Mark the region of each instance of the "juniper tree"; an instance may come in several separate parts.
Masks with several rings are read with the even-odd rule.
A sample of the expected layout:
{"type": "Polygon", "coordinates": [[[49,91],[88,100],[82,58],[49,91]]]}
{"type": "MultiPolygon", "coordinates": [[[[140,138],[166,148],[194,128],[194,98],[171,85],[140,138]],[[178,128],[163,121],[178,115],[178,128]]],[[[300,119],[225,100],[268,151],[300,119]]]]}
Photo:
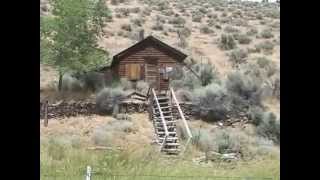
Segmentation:
{"type": "Polygon", "coordinates": [[[40,51],[41,61],[55,66],[59,72],[59,82],[58,89],[61,90],[62,84],[62,77],[66,72],[79,73],[87,72],[102,65],[107,60],[108,52],[99,48],[97,43],[103,32],[104,23],[110,16],[110,12],[103,0],[50,0],[52,16],[41,16],[40,37],[40,51]]]}

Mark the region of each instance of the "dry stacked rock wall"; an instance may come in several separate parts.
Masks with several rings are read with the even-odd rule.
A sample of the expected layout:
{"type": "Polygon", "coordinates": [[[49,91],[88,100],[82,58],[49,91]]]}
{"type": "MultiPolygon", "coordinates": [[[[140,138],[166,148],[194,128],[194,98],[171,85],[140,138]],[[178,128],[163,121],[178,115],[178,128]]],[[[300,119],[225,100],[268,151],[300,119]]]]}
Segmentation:
{"type": "MultiPolygon", "coordinates": [[[[96,105],[94,102],[72,101],[70,102],[62,102],[54,104],[48,104],[47,113],[47,115],[48,119],[52,118],[63,117],[67,117],[81,115],[85,115],[100,114],[97,110],[96,105]]],[[[137,103],[121,103],[119,106],[119,113],[126,113],[147,112],[148,108],[148,105],[144,103],[141,104],[137,103]]],[[[194,105],[190,103],[181,103],[180,106],[187,120],[191,119],[193,117],[197,116],[197,114],[194,110],[194,105]]],[[[40,102],[40,119],[44,119],[45,118],[45,114],[46,104],[45,102],[40,102]]],[[[172,109],[173,115],[176,119],[180,119],[179,113],[177,108],[175,105],[172,109]]]]}
{"type": "MultiPolygon", "coordinates": [[[[48,118],[65,117],[75,116],[80,115],[87,115],[96,114],[97,112],[95,103],[91,102],[60,102],[62,103],[54,104],[48,104],[47,114],[48,118]]],[[[45,106],[46,106],[44,102],[40,102],[40,119],[43,119],[45,116],[45,106]]]]}

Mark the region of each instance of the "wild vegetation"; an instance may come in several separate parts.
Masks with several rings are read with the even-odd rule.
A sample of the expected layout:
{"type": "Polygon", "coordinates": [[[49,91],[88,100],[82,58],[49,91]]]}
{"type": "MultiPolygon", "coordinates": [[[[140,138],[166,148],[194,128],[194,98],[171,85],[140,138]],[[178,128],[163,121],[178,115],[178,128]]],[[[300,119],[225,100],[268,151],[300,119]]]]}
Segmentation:
{"type": "MultiPolygon", "coordinates": [[[[280,115],[278,108],[280,97],[280,34],[280,14],[273,5],[250,2],[194,0],[177,1],[157,0],[144,0],[132,1],[124,0],[98,1],[86,0],[82,1],[70,0],[51,0],[48,7],[41,9],[49,12],[41,15],[41,65],[55,70],[56,74],[52,75],[46,68],[41,69],[41,86],[47,74],[50,82],[42,86],[42,94],[53,91],[65,98],[85,92],[85,98],[93,98],[101,115],[93,118],[85,117],[87,125],[79,120],[52,120],[53,128],[49,125],[48,129],[41,129],[41,175],[44,180],[47,176],[57,176],[63,172],[65,179],[80,179],[72,174],[82,175],[86,165],[91,165],[97,171],[102,173],[171,175],[232,176],[266,177],[279,178],[280,115]],[[152,128],[149,121],[143,121],[148,117],[138,118],[129,114],[130,120],[125,121],[117,120],[111,116],[119,100],[134,90],[147,94],[148,84],[140,80],[134,88],[130,81],[115,79],[108,81],[104,79],[104,74],[99,73],[99,68],[108,64],[112,55],[130,46],[137,41],[137,34],[142,28],[146,35],[151,34],[169,44],[188,54],[187,67],[176,67],[170,74],[170,83],[179,98],[193,103],[198,117],[189,121],[194,138],[187,153],[175,160],[162,157],[154,146],[150,145],[152,128]],[[199,163],[196,158],[211,151],[226,153],[236,152],[241,154],[240,160],[233,162],[224,162],[216,161],[199,163]],[[123,147],[123,151],[87,151],[88,144],[94,146],[123,147]],[[221,127],[217,124],[236,120],[245,118],[247,122],[244,126],[228,127],[221,127]],[[149,134],[141,143],[135,146],[124,143],[134,141],[132,137],[142,137],[149,134]],[[82,132],[71,136],[70,132],[73,128],[82,132]],[[69,126],[63,133],[59,128],[65,124],[69,126]],[[145,125],[139,125],[138,119],[145,125]]],[[[183,143],[187,133],[180,127],[180,136],[183,143]]]]}

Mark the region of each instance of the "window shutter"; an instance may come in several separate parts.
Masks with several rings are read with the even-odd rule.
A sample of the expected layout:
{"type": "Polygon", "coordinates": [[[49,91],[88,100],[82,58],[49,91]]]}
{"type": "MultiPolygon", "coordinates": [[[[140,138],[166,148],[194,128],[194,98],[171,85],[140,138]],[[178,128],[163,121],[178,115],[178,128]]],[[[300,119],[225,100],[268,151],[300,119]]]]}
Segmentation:
{"type": "Polygon", "coordinates": [[[128,69],[127,73],[128,71],[128,79],[131,80],[140,80],[141,71],[140,64],[127,64],[128,69]]]}

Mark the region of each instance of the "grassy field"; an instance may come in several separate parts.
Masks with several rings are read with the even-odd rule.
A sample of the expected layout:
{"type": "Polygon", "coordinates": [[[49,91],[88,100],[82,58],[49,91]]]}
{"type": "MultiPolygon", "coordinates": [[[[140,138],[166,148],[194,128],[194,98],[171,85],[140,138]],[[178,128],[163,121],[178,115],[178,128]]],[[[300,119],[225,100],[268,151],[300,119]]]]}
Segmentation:
{"type": "MultiPolygon", "coordinates": [[[[207,176],[218,177],[240,177],[267,178],[277,179],[280,175],[280,162],[279,157],[274,156],[262,157],[258,159],[246,161],[228,162],[214,162],[207,164],[205,163],[200,165],[192,162],[192,152],[178,157],[168,158],[158,153],[153,149],[146,149],[142,150],[129,149],[122,151],[93,151],[80,148],[76,148],[69,146],[57,146],[54,144],[42,143],[41,148],[41,179],[80,179],[84,178],[86,166],[90,165],[97,174],[93,174],[94,179],[106,179],[110,178],[110,174],[115,175],[143,175],[166,176],[171,176],[166,178],[159,178],[147,176],[145,177],[135,177],[138,179],[183,179],[178,177],[170,177],[173,176],[192,176],[190,179],[201,179],[192,177],[203,177],[207,176]]],[[[132,177],[120,176],[116,179],[135,179],[132,177]]]]}

